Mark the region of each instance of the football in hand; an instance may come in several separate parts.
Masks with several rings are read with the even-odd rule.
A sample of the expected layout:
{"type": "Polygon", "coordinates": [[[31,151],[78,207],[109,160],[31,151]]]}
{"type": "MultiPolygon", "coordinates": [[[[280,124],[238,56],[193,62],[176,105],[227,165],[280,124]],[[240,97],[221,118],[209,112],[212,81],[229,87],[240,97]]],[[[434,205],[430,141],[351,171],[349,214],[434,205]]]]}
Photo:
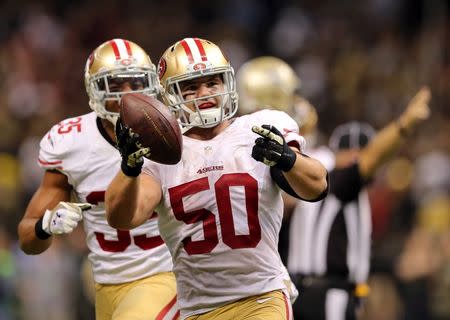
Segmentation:
{"type": "Polygon", "coordinates": [[[175,117],[165,105],[156,98],[139,93],[128,93],[121,98],[120,109],[120,116],[122,123],[130,128],[139,135],[139,141],[142,146],[150,148],[150,154],[147,158],[153,161],[164,164],[175,164],[180,161],[182,152],[182,137],[179,123],[175,117]]]}

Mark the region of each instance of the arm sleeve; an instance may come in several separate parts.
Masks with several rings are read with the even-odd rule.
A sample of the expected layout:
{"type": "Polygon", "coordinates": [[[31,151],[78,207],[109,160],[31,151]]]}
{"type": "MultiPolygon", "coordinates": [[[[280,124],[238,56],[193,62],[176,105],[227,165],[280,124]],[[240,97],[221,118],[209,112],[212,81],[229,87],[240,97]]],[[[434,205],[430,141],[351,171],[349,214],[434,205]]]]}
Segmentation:
{"type": "Polygon", "coordinates": [[[40,148],[38,162],[39,166],[47,170],[53,170],[64,171],[64,160],[66,153],[66,151],[64,147],[64,143],[61,143],[60,138],[57,134],[56,127],[55,125],[41,140],[40,144],[40,148]]]}
{"type": "MultiPolygon", "coordinates": [[[[46,170],[53,171],[58,171],[68,177],[69,184],[76,186],[77,177],[82,176],[84,171],[86,161],[89,159],[89,146],[86,142],[86,136],[85,131],[88,130],[87,123],[83,123],[83,131],[80,132],[75,126],[73,130],[64,131],[64,125],[71,125],[73,118],[64,120],[51,128],[41,140],[38,161],[39,166],[46,170]]],[[[81,118],[77,118],[77,120],[81,127],[81,118]]]]}

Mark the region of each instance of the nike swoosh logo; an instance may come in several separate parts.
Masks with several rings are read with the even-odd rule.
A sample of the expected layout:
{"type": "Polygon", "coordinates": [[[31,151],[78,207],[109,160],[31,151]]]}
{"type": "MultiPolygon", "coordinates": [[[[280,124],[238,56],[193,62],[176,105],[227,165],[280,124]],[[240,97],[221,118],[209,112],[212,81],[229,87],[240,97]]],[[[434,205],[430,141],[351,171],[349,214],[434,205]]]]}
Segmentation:
{"type": "Polygon", "coordinates": [[[266,302],[274,298],[272,297],[268,297],[266,298],[261,298],[256,300],[257,303],[261,304],[266,302]]]}

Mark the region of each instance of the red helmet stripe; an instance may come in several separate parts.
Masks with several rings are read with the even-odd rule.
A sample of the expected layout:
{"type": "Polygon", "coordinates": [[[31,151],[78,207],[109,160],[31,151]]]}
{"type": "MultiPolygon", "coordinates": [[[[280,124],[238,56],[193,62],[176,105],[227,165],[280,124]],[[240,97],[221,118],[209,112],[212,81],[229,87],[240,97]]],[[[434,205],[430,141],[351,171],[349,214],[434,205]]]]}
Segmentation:
{"type": "Polygon", "coordinates": [[[183,47],[188,58],[189,63],[193,63],[194,62],[194,58],[193,57],[192,52],[186,40],[182,40],[181,43],[181,44],[183,47]]]}
{"type": "Polygon", "coordinates": [[[198,38],[194,38],[195,44],[196,44],[201,56],[202,61],[207,61],[207,58],[205,50],[201,42],[198,38]]]}
{"type": "Polygon", "coordinates": [[[120,52],[116,42],[114,41],[116,40],[113,40],[109,41],[109,42],[113,49],[116,59],[116,60],[120,60],[120,52]]]}
{"type": "Polygon", "coordinates": [[[132,58],[132,52],[131,47],[129,43],[129,41],[125,40],[124,41],[127,52],[130,58],[131,56],[132,58]]]}

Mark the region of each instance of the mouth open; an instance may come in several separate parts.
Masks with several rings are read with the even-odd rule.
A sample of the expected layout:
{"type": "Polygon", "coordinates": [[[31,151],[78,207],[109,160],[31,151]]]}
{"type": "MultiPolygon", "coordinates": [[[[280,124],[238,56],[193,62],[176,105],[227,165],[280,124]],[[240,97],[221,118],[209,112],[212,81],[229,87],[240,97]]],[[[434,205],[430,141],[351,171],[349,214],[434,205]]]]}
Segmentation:
{"type": "Polygon", "coordinates": [[[206,102],[204,103],[200,103],[202,104],[198,105],[198,108],[201,110],[207,109],[215,107],[215,104],[210,102],[206,102]]]}

